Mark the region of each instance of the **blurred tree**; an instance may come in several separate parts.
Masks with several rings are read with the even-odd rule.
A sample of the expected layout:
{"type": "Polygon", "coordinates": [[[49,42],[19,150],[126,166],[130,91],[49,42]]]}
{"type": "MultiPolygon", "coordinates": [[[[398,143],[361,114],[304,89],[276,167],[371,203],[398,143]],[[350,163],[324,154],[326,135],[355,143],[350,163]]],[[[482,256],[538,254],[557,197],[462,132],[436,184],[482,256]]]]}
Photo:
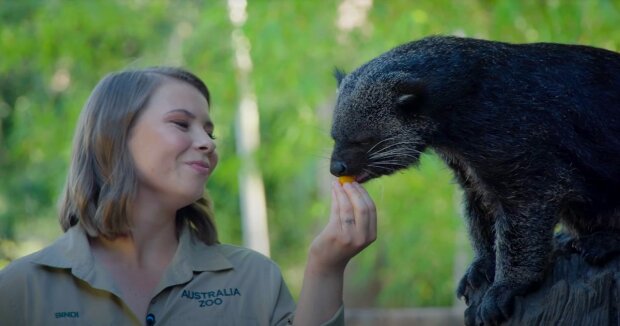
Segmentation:
{"type": "Polygon", "coordinates": [[[270,255],[265,194],[262,176],[256,164],[255,154],[260,145],[259,122],[259,112],[256,100],[256,96],[251,85],[251,75],[253,64],[250,54],[251,44],[243,32],[242,28],[247,18],[247,0],[228,0],[229,16],[234,29],[231,36],[237,81],[237,87],[240,91],[240,97],[236,117],[236,143],[237,155],[242,159],[242,165],[239,170],[241,216],[243,228],[244,246],[260,252],[267,256],[270,255]]]}
{"type": "MultiPolygon", "coordinates": [[[[212,107],[221,161],[207,188],[215,202],[218,227],[224,242],[242,244],[238,174],[242,164],[235,151],[235,115],[240,95],[230,39],[233,30],[226,1],[113,0],[69,1],[22,0],[0,3],[0,54],[0,265],[51,242],[61,232],[56,222],[55,202],[63,184],[70,152],[73,127],[82,106],[95,83],[108,72],[129,67],[164,64],[183,65],[204,78],[213,94],[212,107]]],[[[334,65],[349,71],[393,46],[431,34],[452,34],[513,42],[547,41],[586,44],[620,50],[620,3],[616,0],[561,1],[511,0],[346,1],[340,0],[310,1],[292,0],[288,1],[250,1],[247,8],[248,18],[242,29],[250,43],[253,72],[249,87],[254,90],[261,118],[259,126],[261,145],[255,152],[256,165],[264,179],[272,258],[279,263],[294,294],[298,294],[308,245],[327,220],[329,200],[320,186],[330,178],[328,172],[330,148],[329,121],[336,85],[332,73],[334,65]],[[345,8],[357,8],[361,16],[342,21],[345,8]]],[[[460,241],[459,192],[451,182],[451,174],[431,152],[423,157],[420,168],[370,182],[366,187],[376,200],[379,211],[379,240],[350,264],[347,286],[347,305],[388,307],[452,305],[454,298],[454,260],[456,249],[468,251],[469,245],[460,241]]]]}

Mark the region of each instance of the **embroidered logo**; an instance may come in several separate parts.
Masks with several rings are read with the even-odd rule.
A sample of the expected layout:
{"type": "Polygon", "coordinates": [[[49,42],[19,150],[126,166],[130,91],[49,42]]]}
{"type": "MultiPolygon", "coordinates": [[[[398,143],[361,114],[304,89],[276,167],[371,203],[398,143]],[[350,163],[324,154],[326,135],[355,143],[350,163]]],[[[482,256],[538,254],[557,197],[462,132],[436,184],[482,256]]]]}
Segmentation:
{"type": "Polygon", "coordinates": [[[59,319],[62,318],[79,318],[79,312],[71,311],[66,311],[64,312],[56,312],[55,314],[55,318],[59,319]]]}
{"type": "Polygon", "coordinates": [[[205,307],[218,306],[224,303],[224,302],[227,297],[242,296],[238,288],[225,288],[211,291],[197,291],[183,290],[181,296],[183,298],[190,300],[194,300],[198,302],[200,307],[205,307]]]}

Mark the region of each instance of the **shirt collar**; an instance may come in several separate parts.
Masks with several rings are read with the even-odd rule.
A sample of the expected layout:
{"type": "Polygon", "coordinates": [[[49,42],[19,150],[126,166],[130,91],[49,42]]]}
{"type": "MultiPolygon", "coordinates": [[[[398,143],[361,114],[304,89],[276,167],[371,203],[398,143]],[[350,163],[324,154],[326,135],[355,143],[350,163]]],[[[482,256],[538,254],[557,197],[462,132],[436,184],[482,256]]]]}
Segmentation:
{"type": "Polygon", "coordinates": [[[202,271],[220,271],[234,268],[232,264],[226,256],[222,253],[219,245],[207,245],[195,237],[192,233],[189,226],[185,225],[182,230],[179,239],[179,245],[172,263],[173,266],[178,265],[174,262],[186,264],[193,271],[201,272],[202,271]]]}
{"type": "MultiPolygon", "coordinates": [[[[79,224],[72,227],[63,235],[51,245],[43,249],[33,256],[32,262],[38,264],[55,268],[70,269],[74,276],[86,282],[95,288],[102,289],[121,297],[121,292],[116,286],[112,278],[101,265],[95,263],[88,239],[85,231],[79,224]]],[[[208,246],[193,236],[189,226],[185,225],[181,231],[178,248],[170,264],[156,288],[155,295],[166,288],[191,281],[194,276],[194,272],[215,272],[229,270],[234,267],[222,252],[219,245],[208,246]]]]}
{"type": "MultiPolygon", "coordinates": [[[[70,229],[51,245],[43,249],[33,258],[33,262],[41,265],[59,268],[70,268],[76,276],[83,278],[94,266],[94,261],[89,242],[85,231],[79,224],[70,228],[70,229]]],[[[207,245],[195,237],[192,233],[189,226],[185,225],[181,231],[179,239],[179,245],[169,268],[182,272],[221,271],[234,268],[232,264],[221,251],[219,245],[207,245]]]]}
{"type": "Polygon", "coordinates": [[[59,268],[76,268],[80,266],[87,266],[93,264],[93,258],[90,249],[90,245],[87,238],[86,233],[80,225],[76,225],[68,230],[52,244],[39,252],[33,258],[33,262],[41,265],[59,268]]]}
{"type": "Polygon", "coordinates": [[[107,290],[116,294],[116,289],[111,281],[111,277],[106,273],[102,273],[100,268],[95,263],[86,232],[79,224],[69,229],[57,240],[51,245],[45,248],[33,257],[33,263],[55,268],[70,269],[72,274],[76,277],[88,283],[93,287],[107,290]]]}
{"type": "Polygon", "coordinates": [[[168,287],[189,282],[194,276],[194,272],[218,272],[233,269],[233,265],[226,256],[222,253],[219,245],[208,245],[193,236],[189,226],[185,225],[182,230],[179,239],[179,244],[176,252],[170,265],[164,274],[155,291],[156,294],[168,287]]]}

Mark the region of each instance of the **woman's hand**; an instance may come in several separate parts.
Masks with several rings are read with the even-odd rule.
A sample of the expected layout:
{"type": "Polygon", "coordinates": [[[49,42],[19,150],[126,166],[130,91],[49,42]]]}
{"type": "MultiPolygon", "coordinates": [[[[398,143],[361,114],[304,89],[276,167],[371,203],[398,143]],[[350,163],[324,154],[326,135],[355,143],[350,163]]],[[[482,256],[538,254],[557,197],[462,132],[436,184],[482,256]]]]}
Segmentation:
{"type": "Polygon", "coordinates": [[[329,222],[313,242],[310,249],[310,260],[316,269],[331,272],[343,271],[349,260],[373,242],[377,235],[377,220],[375,204],[363,187],[358,182],[346,183],[342,185],[335,181],[332,186],[332,202],[329,222]]]}
{"type": "Polygon", "coordinates": [[[344,277],[344,271],[349,260],[373,242],[377,235],[376,209],[374,203],[364,188],[356,182],[341,185],[335,181],[332,187],[332,203],[329,222],[311,244],[301,292],[294,322],[295,325],[320,325],[331,319],[343,316],[335,314],[342,305],[344,277]]]}

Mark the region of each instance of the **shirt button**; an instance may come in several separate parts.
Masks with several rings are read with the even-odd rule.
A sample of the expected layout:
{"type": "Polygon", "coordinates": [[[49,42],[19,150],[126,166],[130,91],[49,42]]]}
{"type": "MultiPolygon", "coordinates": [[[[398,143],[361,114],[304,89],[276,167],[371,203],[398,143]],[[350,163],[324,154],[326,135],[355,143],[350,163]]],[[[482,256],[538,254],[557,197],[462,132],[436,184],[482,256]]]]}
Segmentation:
{"type": "Polygon", "coordinates": [[[155,325],[156,322],[155,315],[151,313],[148,313],[146,317],[146,325],[150,326],[155,325]]]}

